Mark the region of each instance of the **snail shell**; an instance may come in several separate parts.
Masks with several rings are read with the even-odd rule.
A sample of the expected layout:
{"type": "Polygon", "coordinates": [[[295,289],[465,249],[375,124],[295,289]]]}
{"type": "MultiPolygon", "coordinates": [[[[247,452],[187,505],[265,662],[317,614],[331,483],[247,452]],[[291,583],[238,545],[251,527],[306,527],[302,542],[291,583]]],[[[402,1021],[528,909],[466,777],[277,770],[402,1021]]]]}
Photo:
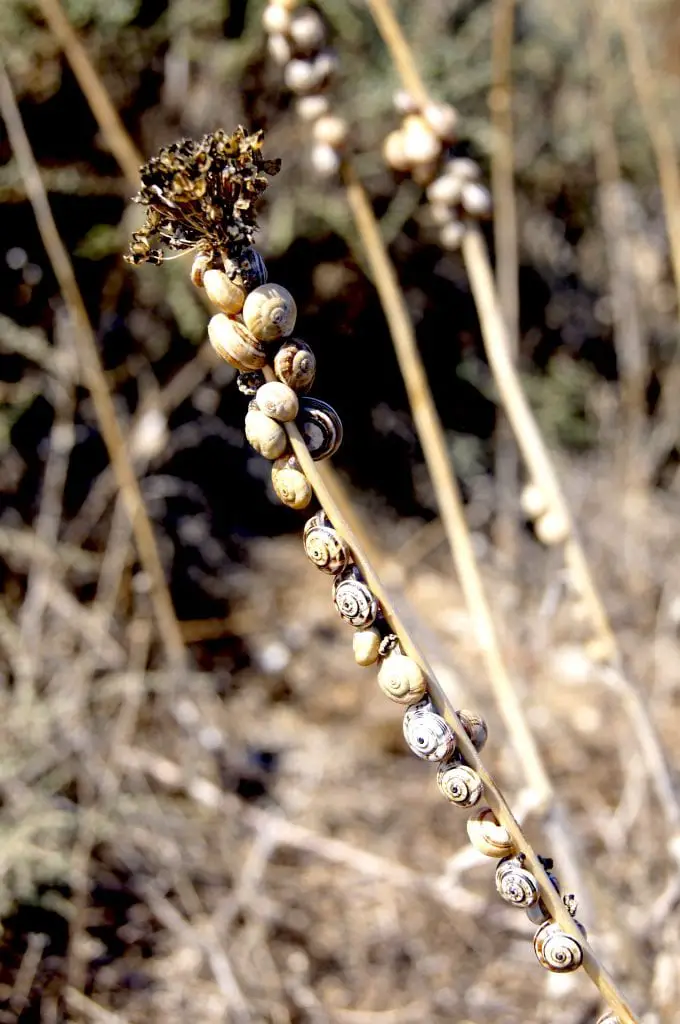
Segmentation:
{"type": "Polygon", "coordinates": [[[296,305],[292,295],[283,286],[275,284],[266,284],[255,288],[248,294],[243,307],[243,318],[247,327],[259,341],[268,342],[290,335],[294,329],[297,313],[296,305]]]}
{"type": "Polygon", "coordinates": [[[539,899],[535,904],[526,910],[526,916],[531,923],[538,926],[551,919],[550,913],[545,907],[542,901],[539,899]]]}
{"type": "Polygon", "coordinates": [[[312,60],[306,59],[293,59],[286,66],[284,70],[284,82],[291,91],[300,94],[305,94],[313,92],[322,87],[336,68],[337,62],[333,54],[325,51],[312,60]]]}
{"type": "Polygon", "coordinates": [[[437,159],[441,150],[441,141],[421,115],[417,114],[405,116],[402,128],[403,138],[403,149],[405,158],[412,165],[428,164],[437,159]]]}
{"type": "Polygon", "coordinates": [[[403,89],[399,89],[392,95],[392,103],[395,111],[402,115],[417,113],[419,108],[417,102],[407,90],[403,89]]]}
{"type": "Polygon", "coordinates": [[[303,530],[303,538],[305,538],[310,531],[318,526],[324,526],[331,527],[332,523],[323,511],[320,511],[308,519],[305,524],[303,530]]]}
{"type": "Polygon", "coordinates": [[[268,35],[267,42],[267,51],[272,60],[280,67],[285,67],[291,59],[292,55],[292,49],[285,35],[278,33],[273,33],[268,35]]]}
{"type": "Polygon", "coordinates": [[[394,130],[386,138],[383,145],[383,157],[388,166],[394,170],[400,172],[404,172],[409,170],[411,166],[411,161],[406,155],[404,135],[401,130],[394,130]]]}
{"type": "Polygon", "coordinates": [[[398,636],[392,632],[384,636],[380,643],[379,651],[379,655],[384,658],[394,651],[402,652],[399,643],[398,636]]]}
{"type": "Polygon", "coordinates": [[[562,931],[556,922],[549,920],[540,926],[535,934],[533,942],[535,954],[540,964],[547,969],[554,972],[565,973],[575,971],[581,966],[583,958],[582,947],[576,938],[562,931]]]}
{"type": "Polygon", "coordinates": [[[333,597],[335,605],[342,618],[356,628],[360,629],[372,625],[376,618],[379,610],[377,601],[368,587],[359,577],[359,573],[354,566],[335,579],[333,590],[333,597]]]}
{"type": "Polygon", "coordinates": [[[305,552],[307,556],[317,568],[324,572],[335,575],[343,571],[347,566],[350,556],[350,552],[341,537],[330,525],[318,524],[305,532],[303,540],[305,552]]]}
{"type": "Polygon", "coordinates": [[[525,859],[521,856],[506,858],[499,863],[496,872],[495,880],[498,893],[506,901],[519,908],[528,909],[532,907],[538,902],[540,891],[536,878],[523,865],[525,859]]]}
{"type": "Polygon", "coordinates": [[[272,467],[272,483],[275,492],[284,505],[297,509],[305,508],[310,502],[312,495],[311,487],[294,457],[284,457],[276,460],[272,467]]]}
{"type": "Polygon", "coordinates": [[[555,510],[548,510],[539,516],[534,523],[534,528],[537,539],[546,546],[552,546],[565,542],[569,534],[569,526],[562,514],[555,510]]]}
{"type": "Polygon", "coordinates": [[[258,250],[251,246],[243,249],[237,258],[225,258],[224,263],[225,272],[230,279],[240,284],[248,292],[259,286],[266,284],[268,279],[268,273],[265,262],[258,250]]]}
{"type": "Polygon", "coordinates": [[[204,274],[210,267],[212,263],[212,257],[205,253],[199,253],[193,260],[190,276],[193,284],[199,287],[203,287],[203,278],[204,274]]]}
{"type": "Polygon", "coordinates": [[[534,483],[527,483],[521,492],[520,501],[521,508],[524,514],[528,519],[533,520],[542,515],[547,511],[549,504],[543,489],[538,485],[534,483]]]}
{"type": "Polygon", "coordinates": [[[243,307],[246,296],[246,291],[239,283],[230,279],[225,272],[217,269],[207,269],[203,274],[203,286],[210,301],[224,313],[234,315],[239,313],[243,307]]]}
{"type": "Polygon", "coordinates": [[[248,397],[254,397],[258,390],[265,382],[262,372],[258,371],[249,371],[239,373],[236,381],[238,390],[248,397]]]}
{"type": "Polygon", "coordinates": [[[210,343],[219,356],[224,359],[238,370],[245,371],[260,369],[266,362],[266,354],[252,334],[241,324],[236,321],[232,320],[223,313],[219,313],[211,318],[208,327],[208,332],[210,343]]]}
{"type": "Polygon", "coordinates": [[[330,177],[336,174],[339,170],[341,161],[337,151],[331,146],[327,144],[318,142],[313,145],[310,155],[310,161],[315,172],[322,177],[330,177]]]}
{"type": "Polygon", "coordinates": [[[441,228],[456,220],[456,215],[454,211],[451,207],[443,203],[437,202],[431,202],[428,207],[429,218],[432,224],[441,228]]]}
{"type": "Polygon", "coordinates": [[[261,22],[266,33],[280,33],[285,34],[288,30],[290,26],[290,14],[284,7],[274,3],[270,3],[263,12],[261,22]]]}
{"type": "Polygon", "coordinates": [[[439,236],[442,247],[450,251],[456,251],[461,247],[465,234],[465,226],[459,219],[452,219],[442,227],[439,236]]]}
{"type": "Polygon", "coordinates": [[[264,457],[273,460],[279,458],[285,451],[287,444],[287,436],[284,429],[280,424],[258,409],[250,409],[247,413],[245,419],[245,436],[255,451],[264,457]]]}
{"type": "Polygon", "coordinates": [[[256,393],[256,403],[259,410],[278,422],[291,422],[298,413],[299,406],[297,395],[289,386],[279,381],[271,381],[262,385],[256,393]]]}
{"type": "Polygon", "coordinates": [[[468,157],[454,157],[446,162],[445,169],[446,174],[457,178],[461,182],[469,182],[478,180],[481,175],[481,170],[478,163],[474,160],[468,157]]]}
{"type": "Polygon", "coordinates": [[[374,627],[355,631],[353,638],[353,651],[355,660],[358,665],[364,666],[368,666],[375,663],[378,658],[381,639],[380,633],[378,629],[374,627]]]}
{"type": "Polygon", "coordinates": [[[311,387],[314,380],[316,369],[316,359],[309,345],[299,339],[291,339],[284,342],[278,350],[274,359],[274,370],[279,380],[297,392],[306,393],[311,387]]]}
{"type": "Polygon", "coordinates": [[[485,721],[476,713],[464,710],[458,710],[457,714],[462,726],[473,745],[478,752],[482,750],[487,740],[488,732],[485,721]]]}
{"type": "Polygon", "coordinates": [[[296,112],[298,116],[302,121],[309,122],[313,122],[318,118],[322,117],[329,112],[330,106],[328,98],[324,95],[315,95],[303,96],[297,99],[295,106],[296,112]]]}
{"type": "Polygon", "coordinates": [[[338,449],[342,441],[343,435],[342,422],[333,408],[327,403],[315,398],[306,397],[300,400],[300,411],[298,419],[298,425],[308,450],[313,460],[320,461],[333,455],[338,449]]]}
{"type": "Polygon", "coordinates": [[[620,1019],[611,1011],[607,1011],[597,1019],[596,1024],[621,1024],[620,1019]]]}
{"type": "Polygon", "coordinates": [[[496,819],[490,807],[484,807],[477,811],[468,819],[467,826],[468,836],[473,846],[481,853],[487,856],[499,858],[507,856],[515,852],[514,842],[507,831],[496,819]]]}
{"type": "Polygon", "coordinates": [[[475,771],[467,765],[460,763],[441,764],[437,773],[437,784],[440,791],[448,800],[460,807],[471,807],[477,804],[483,792],[483,786],[481,780],[475,771]]]}
{"type": "Polygon", "coordinates": [[[465,211],[470,215],[474,217],[486,217],[490,215],[492,207],[491,193],[485,186],[477,182],[468,182],[463,185],[461,196],[461,203],[465,211]]]}
{"type": "Polygon", "coordinates": [[[424,118],[427,123],[440,139],[449,143],[455,140],[458,121],[458,114],[454,107],[446,103],[431,103],[426,106],[423,111],[424,118]]]}
{"type": "Polygon", "coordinates": [[[403,729],[405,739],[411,751],[421,758],[430,761],[443,761],[453,756],[455,749],[455,736],[448,724],[434,709],[430,701],[426,699],[407,709],[404,716],[403,729]]]}
{"type": "Polygon", "coordinates": [[[335,115],[327,115],[319,118],[314,124],[312,133],[316,142],[324,144],[336,149],[340,148],[347,139],[348,131],[348,125],[345,119],[335,115]]]}
{"type": "Polygon", "coordinates": [[[383,662],[378,673],[378,684],[386,696],[398,703],[410,705],[419,702],[427,691],[426,681],[420,666],[412,659],[395,651],[388,656],[383,662]]]}
{"type": "Polygon", "coordinates": [[[289,34],[297,49],[302,52],[309,53],[317,51],[324,45],[326,32],[323,20],[317,12],[309,7],[294,14],[289,29],[289,34]]]}
{"type": "Polygon", "coordinates": [[[446,174],[435,179],[428,187],[426,191],[427,198],[430,203],[437,203],[453,205],[459,202],[461,195],[462,186],[460,180],[452,175],[446,174]]]}

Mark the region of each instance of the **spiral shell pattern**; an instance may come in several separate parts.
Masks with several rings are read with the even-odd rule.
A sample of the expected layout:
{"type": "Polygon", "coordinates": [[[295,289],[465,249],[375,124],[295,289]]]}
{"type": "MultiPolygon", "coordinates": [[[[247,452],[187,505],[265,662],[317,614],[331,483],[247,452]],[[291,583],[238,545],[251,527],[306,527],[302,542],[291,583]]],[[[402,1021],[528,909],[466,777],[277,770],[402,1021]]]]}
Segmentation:
{"type": "Polygon", "coordinates": [[[320,461],[333,455],[338,449],[342,441],[343,429],[341,421],[338,415],[330,405],[316,398],[307,397],[300,400],[300,411],[297,422],[303,438],[312,458],[316,461],[320,461]]]}
{"type": "Polygon", "coordinates": [[[461,763],[441,764],[437,773],[437,784],[440,791],[449,801],[461,807],[472,807],[478,803],[484,790],[481,780],[475,771],[467,765],[461,763]]]}
{"type": "Polygon", "coordinates": [[[581,966],[583,959],[583,953],[580,943],[572,936],[562,931],[557,923],[553,921],[548,921],[538,928],[533,941],[535,954],[540,964],[548,970],[559,973],[568,973],[576,970],[581,966]]]}
{"type": "Polygon", "coordinates": [[[305,394],[312,386],[316,370],[316,359],[309,345],[298,339],[290,339],[282,344],[274,357],[274,370],[278,379],[296,391],[305,394]]]}
{"type": "Polygon", "coordinates": [[[246,247],[238,257],[233,259],[229,258],[225,259],[224,264],[225,272],[230,279],[241,283],[247,292],[267,283],[268,273],[264,259],[255,247],[246,247]]]}
{"type": "Polygon", "coordinates": [[[371,625],[376,619],[378,612],[378,604],[374,596],[368,587],[358,576],[358,572],[351,570],[335,580],[333,591],[333,598],[337,609],[342,618],[356,628],[364,628],[371,625]]]}
{"type": "Polygon", "coordinates": [[[349,550],[340,536],[331,526],[319,524],[306,532],[304,538],[304,548],[307,556],[317,568],[324,572],[335,575],[343,571],[347,566],[350,555],[349,550]]]}
{"type": "Polygon", "coordinates": [[[496,871],[496,887],[499,894],[505,901],[519,908],[527,909],[535,905],[539,898],[540,892],[537,880],[523,865],[523,858],[517,857],[512,857],[501,860],[496,871]]]}
{"type": "Polygon", "coordinates": [[[596,1024],[621,1024],[619,1017],[611,1011],[607,1011],[601,1016],[597,1020],[596,1024]]]}
{"type": "Polygon", "coordinates": [[[426,681],[420,666],[410,657],[394,652],[384,660],[378,674],[378,684],[385,695],[398,703],[411,705],[421,700],[427,691],[426,681]]]}
{"type": "Polygon", "coordinates": [[[455,737],[451,729],[443,718],[436,713],[430,701],[426,700],[407,709],[404,716],[403,729],[405,739],[412,752],[422,759],[435,762],[443,761],[453,756],[455,749],[455,737]]]}
{"type": "Polygon", "coordinates": [[[488,732],[485,720],[475,713],[465,710],[460,710],[456,712],[465,731],[470,739],[473,745],[478,752],[482,750],[487,740],[488,732]]]}
{"type": "Polygon", "coordinates": [[[467,826],[468,836],[472,845],[481,853],[486,856],[500,858],[514,853],[516,849],[512,838],[506,828],[499,823],[490,807],[482,807],[468,819],[467,826]]]}

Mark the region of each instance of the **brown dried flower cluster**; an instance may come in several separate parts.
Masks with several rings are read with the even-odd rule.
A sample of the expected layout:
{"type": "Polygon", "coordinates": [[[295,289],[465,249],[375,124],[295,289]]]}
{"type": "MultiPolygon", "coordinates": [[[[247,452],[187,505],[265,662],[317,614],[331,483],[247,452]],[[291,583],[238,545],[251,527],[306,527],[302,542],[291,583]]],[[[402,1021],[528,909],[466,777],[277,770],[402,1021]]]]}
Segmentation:
{"type": "Polygon", "coordinates": [[[172,249],[223,253],[233,258],[252,243],[257,224],[255,204],[268,185],[267,175],[277,174],[280,168],[280,160],[265,160],[262,154],[263,131],[248,134],[241,125],[231,135],[221,130],[204,136],[200,141],[184,140],[162,149],[141,168],[142,187],[134,200],[148,208],[144,226],[133,234],[126,260],[134,264],[145,262],[160,264],[164,258],[162,246],[172,249]]]}

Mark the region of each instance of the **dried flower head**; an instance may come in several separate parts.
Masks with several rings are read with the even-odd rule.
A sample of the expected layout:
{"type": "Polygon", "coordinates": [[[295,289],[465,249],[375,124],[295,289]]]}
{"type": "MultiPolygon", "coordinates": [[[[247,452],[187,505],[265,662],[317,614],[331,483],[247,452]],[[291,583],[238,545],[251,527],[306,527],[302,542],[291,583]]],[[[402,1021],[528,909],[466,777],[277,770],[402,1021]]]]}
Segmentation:
{"type": "Polygon", "coordinates": [[[176,250],[202,251],[211,255],[216,252],[237,260],[242,250],[251,244],[257,225],[255,204],[268,185],[267,175],[277,174],[280,168],[280,160],[265,160],[262,154],[263,131],[250,134],[240,125],[231,135],[221,130],[204,136],[200,141],[185,140],[163,148],[141,168],[142,187],[134,200],[148,208],[144,226],[133,234],[126,260],[135,264],[146,262],[158,264],[164,260],[163,249],[152,244],[155,239],[160,246],[176,250]]]}

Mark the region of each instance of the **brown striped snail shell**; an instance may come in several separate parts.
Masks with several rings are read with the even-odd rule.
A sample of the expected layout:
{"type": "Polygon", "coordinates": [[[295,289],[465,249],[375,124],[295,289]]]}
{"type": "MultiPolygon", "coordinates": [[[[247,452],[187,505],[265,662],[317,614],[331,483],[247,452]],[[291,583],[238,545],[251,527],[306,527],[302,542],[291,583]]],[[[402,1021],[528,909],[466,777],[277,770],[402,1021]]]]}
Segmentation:
{"type": "Polygon", "coordinates": [[[285,384],[278,381],[272,381],[264,383],[256,393],[255,400],[258,409],[270,417],[280,422],[291,422],[297,414],[299,409],[298,399],[294,391],[285,384]]]}
{"type": "Polygon", "coordinates": [[[487,740],[488,732],[485,721],[476,713],[465,710],[458,710],[456,713],[465,731],[473,745],[478,752],[482,750],[487,740]]]}
{"type": "Polygon", "coordinates": [[[203,286],[210,301],[226,314],[235,315],[241,312],[246,296],[246,291],[239,283],[230,279],[224,271],[217,269],[207,269],[203,274],[203,286]]]}
{"type": "Polygon", "coordinates": [[[374,627],[357,630],[353,636],[353,650],[355,661],[359,666],[368,666],[375,663],[378,660],[381,637],[380,631],[374,627]]]}
{"type": "Polygon", "coordinates": [[[611,1011],[607,1011],[599,1017],[596,1024],[621,1024],[619,1017],[611,1011]]]}
{"type": "Polygon", "coordinates": [[[306,393],[312,386],[316,370],[316,360],[311,348],[303,341],[294,338],[286,341],[280,346],[274,358],[274,370],[278,379],[299,393],[306,393]]]}
{"type": "Polygon", "coordinates": [[[313,460],[320,461],[331,456],[338,450],[343,438],[343,429],[341,420],[333,408],[327,403],[313,397],[305,397],[300,400],[300,412],[297,420],[299,428],[308,450],[313,460]]]}
{"type": "Polygon", "coordinates": [[[206,271],[211,267],[213,260],[212,255],[205,253],[199,253],[193,260],[190,276],[193,284],[199,287],[203,287],[203,278],[206,271]]]}
{"type": "Polygon", "coordinates": [[[303,538],[307,536],[308,532],[318,526],[333,526],[330,520],[323,511],[319,511],[319,512],[310,517],[306,522],[303,529],[303,538]]]}
{"type": "Polygon", "coordinates": [[[496,888],[500,896],[507,902],[519,908],[528,909],[534,906],[538,902],[540,894],[539,885],[534,875],[524,867],[524,859],[522,855],[505,858],[500,861],[496,870],[495,880],[496,888]]]}
{"type": "Polygon", "coordinates": [[[257,408],[248,409],[245,419],[245,436],[255,451],[267,459],[274,460],[283,455],[287,445],[287,436],[283,427],[276,421],[257,408]]]}
{"type": "Polygon", "coordinates": [[[377,601],[367,585],[361,580],[359,571],[356,567],[352,566],[335,579],[333,587],[333,598],[336,608],[343,619],[356,628],[360,629],[372,625],[376,618],[379,610],[377,601]]]}
{"type": "Polygon", "coordinates": [[[335,575],[343,571],[349,562],[350,552],[341,537],[330,525],[319,524],[305,532],[303,542],[306,555],[318,569],[324,572],[335,575]]]}
{"type": "Polygon", "coordinates": [[[509,833],[497,820],[490,807],[483,807],[477,811],[468,819],[467,826],[468,836],[472,845],[481,853],[486,856],[499,858],[508,856],[515,852],[515,844],[509,833]]]}
{"type": "Polygon", "coordinates": [[[287,506],[297,509],[304,509],[309,503],[312,496],[312,489],[294,456],[285,456],[273,462],[272,471],[272,484],[277,497],[287,506]]]}
{"type": "Polygon", "coordinates": [[[421,700],[427,691],[426,680],[420,667],[413,659],[394,650],[383,662],[378,673],[378,683],[384,694],[397,703],[411,705],[421,700]]]}
{"type": "Polygon", "coordinates": [[[208,327],[209,340],[216,353],[237,369],[244,371],[260,369],[266,362],[266,354],[252,334],[241,324],[222,313],[218,313],[211,318],[208,327]]]}
{"type": "Polygon", "coordinates": [[[412,752],[422,759],[437,762],[449,759],[455,753],[455,735],[444,718],[437,714],[428,698],[408,708],[404,715],[403,730],[405,739],[412,752]]]}
{"type": "Polygon", "coordinates": [[[459,762],[453,762],[440,765],[437,774],[437,784],[440,791],[449,801],[461,807],[471,807],[476,805],[480,800],[483,790],[483,785],[477,773],[469,766],[459,762]]]}
{"type": "Polygon", "coordinates": [[[224,266],[225,272],[230,279],[240,284],[248,292],[267,283],[268,273],[265,262],[258,250],[254,247],[245,247],[237,257],[224,259],[224,266]]]}
{"type": "Polygon", "coordinates": [[[243,319],[247,327],[259,341],[268,342],[290,335],[295,327],[297,308],[291,293],[281,285],[270,283],[255,288],[248,294],[243,307],[243,319]]]}
{"type": "Polygon", "coordinates": [[[533,940],[534,950],[539,963],[548,970],[559,973],[568,973],[576,970],[581,966],[583,959],[583,953],[581,945],[575,937],[562,931],[557,922],[547,921],[538,928],[533,940]]]}

